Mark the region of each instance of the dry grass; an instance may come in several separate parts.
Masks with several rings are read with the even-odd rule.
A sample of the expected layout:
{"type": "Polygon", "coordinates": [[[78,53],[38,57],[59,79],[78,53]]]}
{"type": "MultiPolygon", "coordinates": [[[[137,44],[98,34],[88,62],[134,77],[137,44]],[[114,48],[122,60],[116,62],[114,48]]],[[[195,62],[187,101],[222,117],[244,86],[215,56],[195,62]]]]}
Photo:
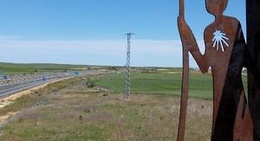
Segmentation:
{"type": "MultiPolygon", "coordinates": [[[[0,140],[9,141],[58,141],[58,140],[65,141],[101,140],[122,141],[132,140],[141,141],[171,141],[176,139],[179,111],[179,98],[175,97],[152,95],[146,95],[138,94],[132,95],[131,100],[124,100],[121,94],[114,94],[106,90],[98,88],[90,89],[86,87],[84,78],[74,83],[67,81],[68,85],[64,85],[59,89],[49,91],[52,86],[47,89],[37,93],[33,103],[25,107],[17,114],[13,118],[9,119],[8,123],[2,126],[0,140]]],[[[188,117],[186,136],[185,140],[190,141],[196,140],[201,141],[208,140],[210,136],[211,116],[211,102],[197,99],[189,99],[188,117]]],[[[30,94],[35,96],[35,93],[30,94]]]]}

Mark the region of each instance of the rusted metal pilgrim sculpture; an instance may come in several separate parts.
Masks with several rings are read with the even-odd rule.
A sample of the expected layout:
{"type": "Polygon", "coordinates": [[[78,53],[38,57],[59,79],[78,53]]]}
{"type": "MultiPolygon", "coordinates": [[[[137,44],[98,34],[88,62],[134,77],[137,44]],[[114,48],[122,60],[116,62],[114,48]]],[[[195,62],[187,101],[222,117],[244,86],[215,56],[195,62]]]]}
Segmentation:
{"type": "Polygon", "coordinates": [[[244,66],[245,54],[246,46],[240,23],[236,18],[223,15],[229,0],[205,0],[206,8],[208,12],[215,17],[215,20],[205,28],[204,33],[205,53],[203,54],[199,51],[198,45],[192,31],[189,27],[185,20],[184,9],[184,0],[180,0],[180,10],[178,18],[178,25],[180,36],[183,46],[183,65],[184,63],[183,72],[183,86],[181,102],[181,107],[179,128],[177,141],[183,141],[184,139],[188,91],[188,51],[190,52],[196,61],[202,73],[207,73],[210,67],[212,72],[213,84],[213,115],[212,126],[211,141],[253,141],[253,128],[252,121],[243,87],[241,73],[244,66]]]}

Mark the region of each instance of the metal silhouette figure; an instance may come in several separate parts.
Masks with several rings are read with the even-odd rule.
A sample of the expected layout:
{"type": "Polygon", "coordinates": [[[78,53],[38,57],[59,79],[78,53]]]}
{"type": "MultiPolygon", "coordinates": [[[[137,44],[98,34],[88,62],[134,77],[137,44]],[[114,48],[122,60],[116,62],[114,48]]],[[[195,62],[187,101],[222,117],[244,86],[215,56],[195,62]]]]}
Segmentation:
{"type": "Polygon", "coordinates": [[[213,115],[212,126],[211,141],[253,141],[253,128],[252,121],[243,87],[241,72],[245,64],[245,55],[246,46],[240,23],[236,18],[223,15],[229,0],[205,0],[206,8],[209,14],[214,15],[215,20],[205,28],[204,33],[205,54],[201,53],[198,47],[195,36],[185,20],[184,9],[184,0],[180,0],[180,9],[178,19],[178,25],[180,36],[183,46],[184,55],[183,58],[184,69],[183,76],[183,85],[180,114],[180,120],[178,134],[178,141],[183,141],[184,139],[188,90],[188,69],[184,67],[188,67],[188,57],[187,52],[190,52],[197,63],[202,73],[207,73],[210,67],[212,72],[213,84],[213,115]]]}

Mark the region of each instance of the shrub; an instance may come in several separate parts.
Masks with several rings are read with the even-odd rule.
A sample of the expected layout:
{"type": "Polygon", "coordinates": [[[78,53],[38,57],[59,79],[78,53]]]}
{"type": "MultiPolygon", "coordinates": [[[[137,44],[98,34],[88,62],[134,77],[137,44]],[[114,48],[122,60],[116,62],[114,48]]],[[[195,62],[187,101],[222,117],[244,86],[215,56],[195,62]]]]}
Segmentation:
{"type": "Polygon", "coordinates": [[[86,83],[86,84],[88,88],[92,88],[95,87],[96,83],[96,81],[88,78],[87,82],[86,83]]]}

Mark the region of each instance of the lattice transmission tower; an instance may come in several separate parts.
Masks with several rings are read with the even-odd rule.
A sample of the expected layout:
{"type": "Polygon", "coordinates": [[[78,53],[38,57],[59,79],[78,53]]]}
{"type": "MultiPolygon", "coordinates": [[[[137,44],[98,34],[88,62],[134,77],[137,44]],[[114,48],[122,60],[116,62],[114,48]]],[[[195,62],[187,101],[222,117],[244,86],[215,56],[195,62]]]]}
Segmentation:
{"type": "Polygon", "coordinates": [[[131,36],[134,34],[132,33],[126,33],[127,37],[127,55],[126,59],[125,72],[125,98],[128,99],[130,98],[130,54],[131,40],[130,42],[131,36]]]}

